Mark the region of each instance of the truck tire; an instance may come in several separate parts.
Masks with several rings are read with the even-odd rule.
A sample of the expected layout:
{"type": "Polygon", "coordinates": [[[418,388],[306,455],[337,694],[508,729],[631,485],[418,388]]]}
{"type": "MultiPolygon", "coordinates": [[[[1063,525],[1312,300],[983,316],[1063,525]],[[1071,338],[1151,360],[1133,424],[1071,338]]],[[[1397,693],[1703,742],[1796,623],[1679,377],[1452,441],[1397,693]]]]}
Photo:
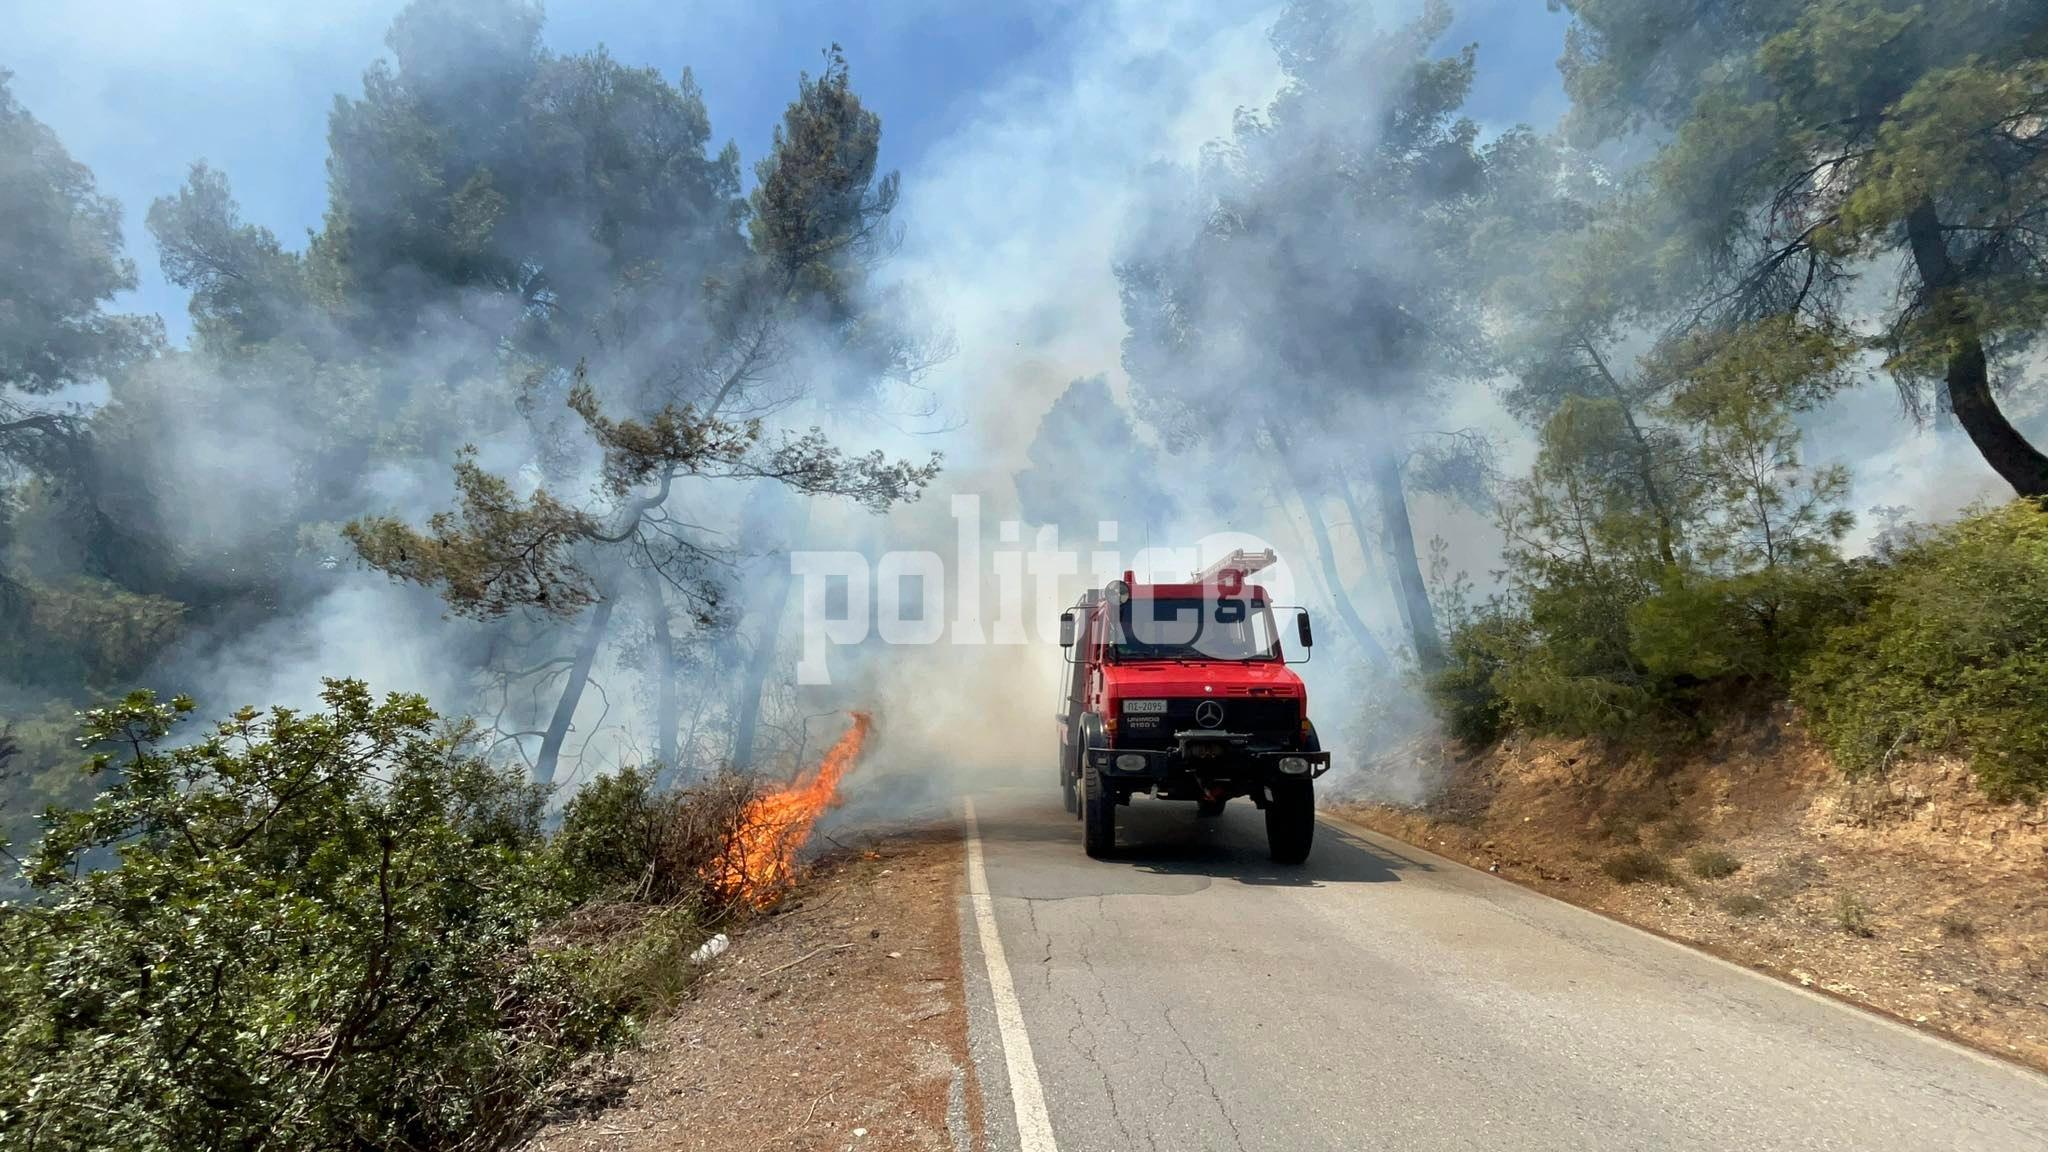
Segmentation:
{"type": "Polygon", "coordinates": [[[1271,796],[1265,808],[1270,858],[1277,864],[1293,866],[1304,863],[1311,849],[1315,825],[1313,784],[1307,779],[1283,779],[1271,784],[1271,796]]]}
{"type": "Polygon", "coordinates": [[[1065,811],[1071,814],[1078,814],[1080,810],[1080,801],[1074,763],[1077,759],[1078,746],[1071,748],[1063,746],[1061,750],[1060,777],[1063,800],[1065,811]]]}
{"type": "Polygon", "coordinates": [[[1083,796],[1084,764],[1087,749],[1104,746],[1106,742],[1102,732],[1100,717],[1093,713],[1083,713],[1081,717],[1079,738],[1070,753],[1069,778],[1074,782],[1075,802],[1069,810],[1078,819],[1086,819],[1086,806],[1083,796]]]}
{"type": "Polygon", "coordinates": [[[1092,766],[1084,766],[1082,782],[1082,820],[1084,832],[1084,848],[1088,856],[1097,859],[1108,859],[1114,854],[1116,799],[1099,772],[1092,766]]]}

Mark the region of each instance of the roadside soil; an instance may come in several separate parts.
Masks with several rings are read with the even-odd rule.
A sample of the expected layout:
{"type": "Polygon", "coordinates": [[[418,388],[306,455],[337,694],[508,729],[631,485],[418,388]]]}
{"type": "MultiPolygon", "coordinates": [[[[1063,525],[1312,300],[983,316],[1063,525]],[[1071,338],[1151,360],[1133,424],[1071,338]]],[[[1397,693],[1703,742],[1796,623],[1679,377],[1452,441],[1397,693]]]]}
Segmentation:
{"type": "Polygon", "coordinates": [[[1475,754],[1437,745],[1413,751],[1437,769],[1437,793],[1419,808],[1337,798],[1331,809],[1367,827],[1584,906],[2048,1071],[2048,804],[1993,804],[1975,791],[1966,764],[1947,758],[1897,764],[1881,778],[1846,781],[1788,707],[1720,731],[1703,745],[1661,757],[1620,751],[1595,742],[1517,736],[1475,754]]]}
{"type": "Polygon", "coordinates": [[[978,1146],[981,1105],[969,1056],[957,917],[963,848],[952,833],[934,832],[893,837],[825,855],[790,900],[740,932],[671,1017],[650,1025],[641,1047],[616,1056],[590,1078],[614,1087],[600,1109],[550,1121],[523,1146],[529,1152],[608,1152],[786,1150],[965,1152],[978,1146]]]}

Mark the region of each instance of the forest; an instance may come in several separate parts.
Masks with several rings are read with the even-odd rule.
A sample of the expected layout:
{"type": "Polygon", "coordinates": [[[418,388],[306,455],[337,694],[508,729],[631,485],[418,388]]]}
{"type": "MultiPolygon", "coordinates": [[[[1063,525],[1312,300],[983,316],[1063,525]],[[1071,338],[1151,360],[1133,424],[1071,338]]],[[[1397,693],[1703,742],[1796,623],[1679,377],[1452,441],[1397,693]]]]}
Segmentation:
{"type": "MultiPolygon", "coordinates": [[[[815,716],[887,702],[798,686],[790,550],[951,538],[906,515],[957,490],[952,434],[1015,445],[997,504],[1080,539],[1106,518],[1161,538],[1224,524],[1286,548],[1324,625],[1317,707],[1364,768],[1424,732],[1478,746],[1519,730],[1657,746],[1694,738],[1728,713],[1791,700],[1847,773],[1934,749],[1965,755],[1988,796],[2030,798],[2048,787],[2048,357],[2048,9],[2026,0],[1555,1],[1566,115],[1553,124],[1484,125],[1467,112],[1489,45],[1453,40],[1453,7],[1290,0],[1265,19],[1274,90],[1179,162],[1130,163],[1130,211],[1097,263],[1114,276],[1119,342],[1040,410],[961,362],[944,306],[899,265],[907,181],[882,165],[883,126],[837,45],[791,73],[787,106],[760,156],[721,143],[693,75],[545,45],[543,11],[525,0],[412,0],[327,121],[324,215],[302,239],[244,218],[230,174],[201,161],[147,206],[145,240],[0,71],[0,484],[0,1148],[487,1148],[513,1143],[578,1053],[620,1042],[670,995],[653,975],[720,922],[702,877],[704,821],[816,755],[815,716]],[[1899,436],[1965,438],[1971,462],[1940,509],[1851,506],[1856,471],[1829,434],[1843,396],[1890,394],[1899,436]],[[625,940],[547,945],[551,925],[626,888],[655,911],[625,940]],[[148,258],[190,299],[188,340],[120,304],[148,258]],[[410,683],[371,683],[329,655],[390,646],[432,653],[410,683]],[[931,382],[950,372],[1008,426],[958,428],[931,382]]],[[[862,667],[885,685],[918,655],[865,652],[862,667]]]]}

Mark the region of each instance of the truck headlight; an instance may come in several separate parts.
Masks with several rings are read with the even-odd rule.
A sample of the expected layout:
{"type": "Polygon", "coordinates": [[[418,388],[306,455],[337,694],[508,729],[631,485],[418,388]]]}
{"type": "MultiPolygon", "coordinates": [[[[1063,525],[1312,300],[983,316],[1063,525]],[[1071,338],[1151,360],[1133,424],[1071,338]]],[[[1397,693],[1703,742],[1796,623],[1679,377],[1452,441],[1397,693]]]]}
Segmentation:
{"type": "Polygon", "coordinates": [[[1306,758],[1289,756],[1280,758],[1277,765],[1279,771],[1284,774],[1293,775],[1300,775],[1309,772],[1310,765],[1306,758]]]}
{"type": "Polygon", "coordinates": [[[1145,769],[1147,762],[1145,756],[1129,753],[1116,756],[1115,764],[1118,769],[1124,771],[1141,771],[1145,769]]]}

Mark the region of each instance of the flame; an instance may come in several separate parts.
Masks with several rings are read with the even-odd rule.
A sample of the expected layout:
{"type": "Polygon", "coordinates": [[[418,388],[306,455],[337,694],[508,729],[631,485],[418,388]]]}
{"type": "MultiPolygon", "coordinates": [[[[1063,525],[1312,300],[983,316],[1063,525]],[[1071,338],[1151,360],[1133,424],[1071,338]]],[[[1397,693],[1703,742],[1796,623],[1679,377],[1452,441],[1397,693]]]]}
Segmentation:
{"type": "Polygon", "coordinates": [[[820,814],[839,802],[838,783],[858,759],[871,724],[870,714],[852,711],[852,725],[824,755],[815,773],[783,789],[760,795],[749,803],[724,851],[707,871],[713,888],[725,899],[746,901],[759,909],[771,906],[795,880],[797,855],[820,814]]]}

